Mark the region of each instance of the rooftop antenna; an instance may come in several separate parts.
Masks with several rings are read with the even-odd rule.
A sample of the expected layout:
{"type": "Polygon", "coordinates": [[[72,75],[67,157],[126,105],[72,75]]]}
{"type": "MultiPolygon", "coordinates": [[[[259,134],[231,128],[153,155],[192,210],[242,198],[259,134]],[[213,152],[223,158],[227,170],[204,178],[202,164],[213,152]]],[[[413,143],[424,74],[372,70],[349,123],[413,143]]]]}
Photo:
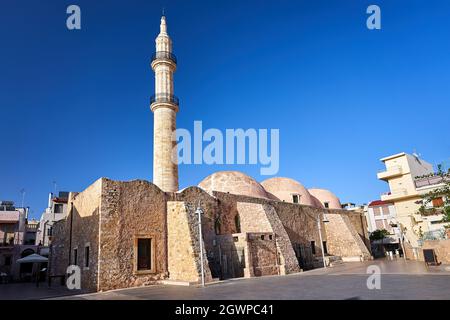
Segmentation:
{"type": "Polygon", "coordinates": [[[24,208],[25,193],[26,193],[24,188],[23,187],[20,191],[20,192],[22,195],[22,203],[21,207],[24,208]]]}
{"type": "Polygon", "coordinates": [[[56,196],[57,184],[55,180],[51,183],[53,183],[54,189],[54,196],[56,196]]]}
{"type": "Polygon", "coordinates": [[[421,154],[416,152],[416,148],[415,150],[414,148],[413,155],[418,162],[421,163],[420,159],[421,155],[421,154]]]}

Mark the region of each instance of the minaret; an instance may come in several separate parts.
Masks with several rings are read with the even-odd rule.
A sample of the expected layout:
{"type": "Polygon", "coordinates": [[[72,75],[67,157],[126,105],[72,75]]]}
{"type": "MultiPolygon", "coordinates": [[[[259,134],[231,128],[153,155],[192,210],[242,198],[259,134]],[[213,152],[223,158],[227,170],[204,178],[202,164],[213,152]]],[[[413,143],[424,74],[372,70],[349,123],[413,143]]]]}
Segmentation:
{"type": "Polygon", "coordinates": [[[151,97],[151,110],[154,114],[154,144],[153,167],[153,183],[166,192],[174,192],[178,191],[178,167],[175,153],[173,162],[172,158],[176,145],[176,141],[172,141],[172,135],[176,129],[176,114],[179,108],[178,98],[174,96],[173,81],[173,75],[176,69],[176,58],[172,53],[172,42],[167,32],[167,28],[165,16],[161,17],[160,32],[156,39],[156,52],[152,58],[151,66],[155,74],[155,95],[151,97]]]}

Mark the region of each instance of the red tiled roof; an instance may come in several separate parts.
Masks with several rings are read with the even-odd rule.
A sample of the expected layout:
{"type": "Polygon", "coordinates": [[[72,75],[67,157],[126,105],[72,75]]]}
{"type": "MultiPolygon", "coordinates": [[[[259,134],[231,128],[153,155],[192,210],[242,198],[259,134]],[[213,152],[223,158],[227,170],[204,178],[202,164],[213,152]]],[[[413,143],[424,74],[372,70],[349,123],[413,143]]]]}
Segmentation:
{"type": "Polygon", "coordinates": [[[379,200],[375,200],[375,201],[370,202],[368,206],[371,207],[375,206],[390,205],[394,203],[391,202],[379,200]]]}

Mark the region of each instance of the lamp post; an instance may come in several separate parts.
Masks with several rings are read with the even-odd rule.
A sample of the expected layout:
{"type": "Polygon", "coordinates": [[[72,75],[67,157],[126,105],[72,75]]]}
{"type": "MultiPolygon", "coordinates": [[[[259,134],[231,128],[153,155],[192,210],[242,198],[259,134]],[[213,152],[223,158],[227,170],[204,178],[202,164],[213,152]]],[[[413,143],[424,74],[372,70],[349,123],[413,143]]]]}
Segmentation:
{"type": "Polygon", "coordinates": [[[198,218],[199,238],[200,253],[201,267],[201,281],[203,288],[205,285],[204,266],[203,247],[202,243],[203,239],[202,234],[202,226],[201,215],[203,214],[203,210],[201,208],[199,204],[195,212],[197,214],[198,218]]]}
{"type": "MultiPolygon", "coordinates": [[[[324,247],[322,237],[321,228],[320,213],[317,218],[317,223],[318,227],[319,235],[320,242],[322,255],[323,263],[324,268],[327,268],[325,258],[324,247]]],[[[328,222],[328,221],[325,214],[324,213],[323,221],[324,223],[328,222]]]]}

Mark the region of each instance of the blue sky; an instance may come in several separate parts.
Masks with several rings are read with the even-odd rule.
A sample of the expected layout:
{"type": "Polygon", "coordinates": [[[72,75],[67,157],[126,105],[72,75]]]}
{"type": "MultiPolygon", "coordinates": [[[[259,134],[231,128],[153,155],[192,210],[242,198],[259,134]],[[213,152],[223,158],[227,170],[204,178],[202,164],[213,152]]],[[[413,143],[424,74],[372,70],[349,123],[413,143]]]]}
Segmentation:
{"type": "MultiPolygon", "coordinates": [[[[194,120],[202,120],[204,128],[280,128],[280,175],[295,178],[307,187],[322,187],[332,190],[344,201],[363,203],[375,199],[389,187],[376,179],[376,172],[382,168],[381,157],[400,152],[420,152],[423,158],[434,164],[450,160],[450,58],[450,2],[446,1],[203,1],[27,1],[2,1],[0,13],[0,103],[1,117],[0,198],[21,202],[20,189],[26,189],[25,204],[31,207],[32,216],[38,217],[46,206],[47,196],[56,180],[58,190],[81,191],[101,176],[121,180],[152,179],[152,148],[153,116],[149,108],[149,98],[153,93],[153,75],[149,63],[158,31],[161,8],[165,7],[169,29],[179,63],[175,79],[175,93],[181,100],[177,126],[192,129],[194,120]],[[65,27],[66,7],[71,4],[80,5],[82,13],[82,31],[70,31],[65,27]],[[382,30],[372,32],[366,28],[366,7],[371,4],[379,4],[382,14],[382,30]]],[[[240,170],[262,181],[258,166],[204,166],[180,166],[180,187],[198,184],[206,175],[219,170],[240,170]]]]}

